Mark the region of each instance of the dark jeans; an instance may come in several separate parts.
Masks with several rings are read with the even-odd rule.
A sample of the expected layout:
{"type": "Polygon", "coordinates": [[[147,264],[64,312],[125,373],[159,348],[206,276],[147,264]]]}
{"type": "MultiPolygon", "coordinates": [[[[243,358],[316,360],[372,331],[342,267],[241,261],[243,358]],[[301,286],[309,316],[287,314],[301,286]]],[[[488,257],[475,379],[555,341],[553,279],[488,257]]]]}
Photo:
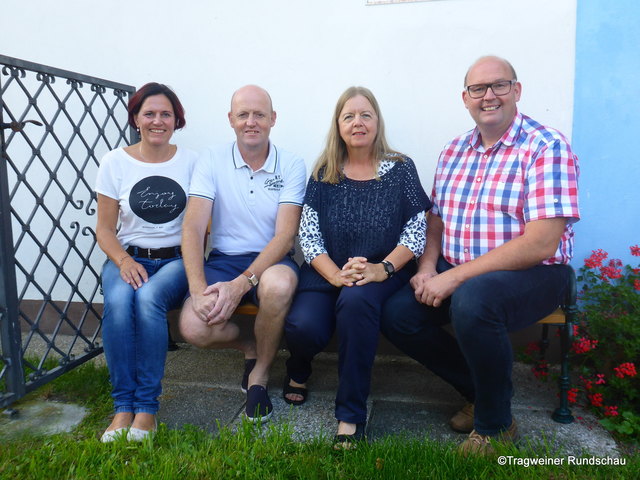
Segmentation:
{"type": "MultiPolygon", "coordinates": [[[[527,327],[554,311],[564,298],[569,276],[569,267],[562,265],[540,265],[526,270],[491,272],[469,280],[459,287],[441,307],[435,308],[418,303],[410,285],[406,285],[385,303],[380,331],[398,348],[431,370],[453,386],[467,399],[475,403],[474,430],[483,435],[492,435],[507,429],[512,421],[511,410],[513,353],[508,333],[527,327]],[[441,327],[450,321],[454,327],[456,339],[441,327]]],[[[437,270],[441,272],[453,267],[441,258],[437,270]]]]}
{"type": "Polygon", "coordinates": [[[335,415],[338,420],[350,423],[362,423],[366,421],[366,404],[370,389],[371,373],[378,343],[380,319],[383,303],[407,282],[414,270],[408,265],[391,278],[379,283],[374,282],[361,286],[335,288],[330,291],[302,291],[296,295],[285,322],[285,336],[291,356],[287,361],[287,374],[296,382],[304,384],[312,373],[311,363],[315,355],[325,349],[333,334],[337,329],[339,349],[339,383],[336,399],[335,415]]]}

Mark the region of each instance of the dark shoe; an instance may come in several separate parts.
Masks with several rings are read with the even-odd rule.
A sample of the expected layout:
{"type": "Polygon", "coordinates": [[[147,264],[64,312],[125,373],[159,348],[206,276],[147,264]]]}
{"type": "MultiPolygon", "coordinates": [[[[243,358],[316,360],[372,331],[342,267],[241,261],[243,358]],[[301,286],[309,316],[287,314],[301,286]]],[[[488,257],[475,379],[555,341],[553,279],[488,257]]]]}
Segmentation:
{"type": "Polygon", "coordinates": [[[335,435],[333,439],[333,446],[334,450],[350,450],[356,448],[358,442],[366,441],[365,430],[366,424],[365,422],[356,424],[356,430],[353,435],[339,434],[335,435]]]}
{"type": "Polygon", "coordinates": [[[474,404],[470,403],[465,404],[450,420],[449,423],[452,429],[458,432],[465,433],[469,433],[473,430],[474,426],[474,404]]]}
{"type": "Polygon", "coordinates": [[[301,405],[306,402],[308,394],[308,389],[304,387],[295,387],[290,384],[290,377],[286,375],[285,380],[283,387],[283,397],[285,402],[292,405],[297,406],[301,405]],[[289,394],[294,394],[302,396],[302,400],[291,400],[285,396],[289,394]]]}
{"type": "Polygon", "coordinates": [[[248,389],[245,415],[250,422],[254,423],[267,421],[272,416],[273,407],[268,395],[267,389],[260,385],[253,385],[248,389]]]}
{"type": "Polygon", "coordinates": [[[246,394],[247,392],[249,375],[255,366],[257,359],[245,359],[245,367],[241,383],[241,389],[242,393],[246,394]]]}

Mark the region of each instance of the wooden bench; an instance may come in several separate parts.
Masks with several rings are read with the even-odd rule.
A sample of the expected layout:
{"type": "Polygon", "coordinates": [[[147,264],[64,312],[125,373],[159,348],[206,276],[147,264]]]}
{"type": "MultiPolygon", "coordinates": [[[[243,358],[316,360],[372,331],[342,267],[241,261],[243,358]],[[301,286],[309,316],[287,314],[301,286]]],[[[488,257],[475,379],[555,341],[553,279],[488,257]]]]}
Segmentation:
{"type": "Polygon", "coordinates": [[[553,412],[552,419],[560,423],[572,423],[574,418],[569,407],[568,392],[571,386],[569,366],[570,354],[573,338],[573,331],[577,316],[577,292],[575,272],[571,266],[565,264],[564,268],[570,269],[569,276],[569,283],[564,303],[551,314],[536,323],[542,325],[542,336],[540,342],[540,359],[544,360],[545,353],[549,345],[549,325],[559,328],[560,335],[561,367],[559,379],[559,390],[560,404],[553,412]]]}

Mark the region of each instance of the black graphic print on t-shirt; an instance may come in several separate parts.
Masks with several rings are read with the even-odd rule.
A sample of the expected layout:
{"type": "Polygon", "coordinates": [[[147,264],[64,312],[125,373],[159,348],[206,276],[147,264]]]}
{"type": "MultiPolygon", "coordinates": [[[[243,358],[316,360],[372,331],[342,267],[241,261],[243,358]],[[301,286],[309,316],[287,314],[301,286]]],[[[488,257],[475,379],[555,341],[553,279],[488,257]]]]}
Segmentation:
{"type": "Polygon", "coordinates": [[[175,181],[170,178],[159,176],[151,176],[143,179],[136,183],[132,189],[129,197],[129,201],[131,209],[137,216],[150,223],[157,224],[167,223],[178,217],[186,207],[186,194],[180,185],[175,181]]]}

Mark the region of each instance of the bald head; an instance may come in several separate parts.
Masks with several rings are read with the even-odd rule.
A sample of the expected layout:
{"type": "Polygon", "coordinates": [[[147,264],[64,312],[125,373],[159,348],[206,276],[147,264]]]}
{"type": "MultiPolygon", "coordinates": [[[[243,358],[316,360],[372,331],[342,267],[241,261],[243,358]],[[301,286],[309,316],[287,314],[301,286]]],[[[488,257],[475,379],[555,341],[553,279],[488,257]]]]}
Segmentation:
{"type": "Polygon", "coordinates": [[[233,93],[231,101],[230,109],[232,113],[234,110],[234,102],[237,103],[236,99],[242,98],[243,99],[262,100],[266,99],[267,103],[268,103],[269,113],[273,111],[272,101],[270,96],[268,92],[264,89],[256,85],[247,85],[240,88],[233,93]]]}
{"type": "Polygon", "coordinates": [[[256,161],[251,165],[259,167],[265,162],[269,149],[269,134],[276,121],[276,113],[273,109],[270,96],[264,89],[255,85],[247,85],[237,90],[233,95],[231,101],[231,109],[228,115],[230,123],[236,134],[237,145],[245,161],[250,163],[252,158],[256,161]]]}
{"type": "Polygon", "coordinates": [[[498,62],[504,64],[510,72],[512,74],[513,80],[517,80],[517,76],[514,68],[509,61],[501,57],[488,55],[481,57],[474,62],[469,68],[466,73],[464,79],[464,88],[468,87],[467,86],[467,81],[469,74],[476,66],[489,62],[498,62]]]}

